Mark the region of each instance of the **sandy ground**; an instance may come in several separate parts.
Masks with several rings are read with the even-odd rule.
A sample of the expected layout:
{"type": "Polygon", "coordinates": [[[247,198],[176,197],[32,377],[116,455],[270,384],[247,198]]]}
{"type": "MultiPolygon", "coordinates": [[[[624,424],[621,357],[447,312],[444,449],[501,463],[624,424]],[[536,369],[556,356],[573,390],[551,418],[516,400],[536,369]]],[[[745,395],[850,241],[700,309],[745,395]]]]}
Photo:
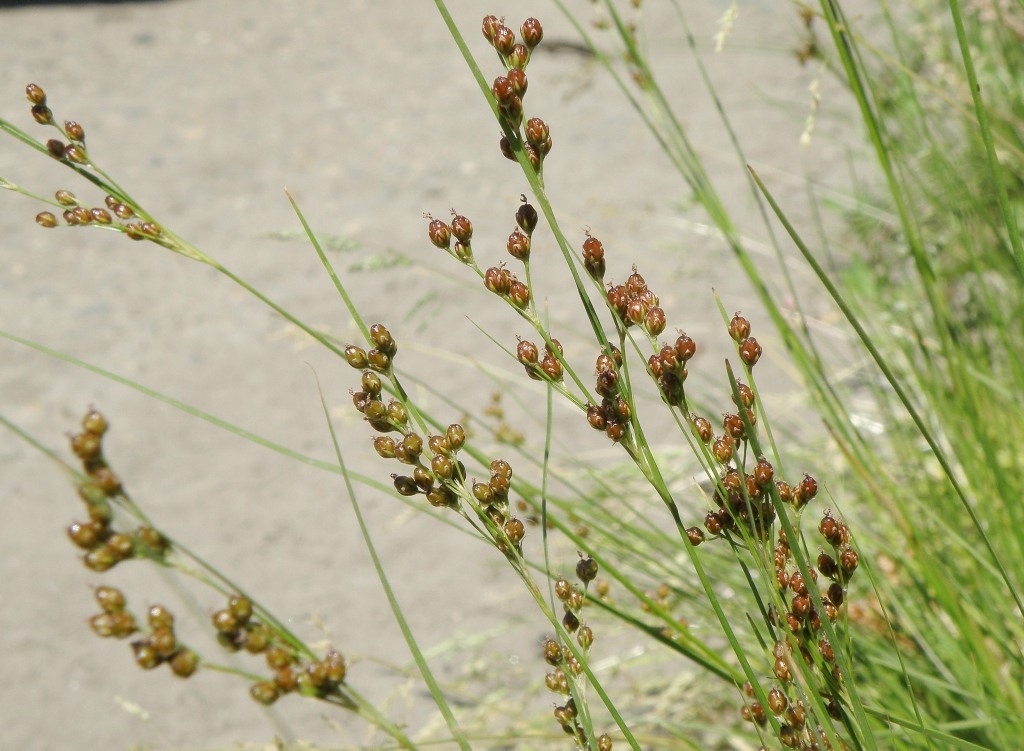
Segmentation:
{"type": "MultiPolygon", "coordinates": [[[[498,130],[432,2],[172,0],[140,3],[0,4],[0,114],[38,135],[22,92],[29,81],[43,85],[58,116],[83,123],[94,158],[164,222],[305,320],[348,338],[355,331],[308,244],[279,238],[299,228],[282,191],[290,188],[317,230],[344,240],[334,257],[366,319],[386,321],[400,342],[404,364],[471,409],[479,410],[493,387],[464,357],[519,377],[473,322],[510,345],[523,326],[425,240],[424,211],[444,217],[453,205],[475,221],[477,254],[498,261],[525,181],[496,151],[498,130]],[[373,271],[381,259],[411,264],[373,271]]],[[[309,622],[313,613],[352,662],[351,681],[401,721],[424,719],[422,694],[398,672],[410,664],[336,477],[279,457],[137,392],[6,340],[0,343],[0,408],[6,417],[67,456],[63,436],[94,403],[113,423],[106,451],[130,490],[160,525],[248,586],[311,641],[328,638],[309,622]]],[[[356,376],[217,273],[153,246],[94,231],[38,229],[32,201],[0,193],[0,328],[96,364],[302,452],[327,460],[332,453],[312,373],[318,374],[353,464],[384,481],[393,469],[372,455],[364,429],[345,408],[356,376]]],[[[89,587],[104,581],[124,586],[137,610],[157,601],[172,605],[195,640],[202,629],[163,579],[129,564],[102,577],[83,570],[62,529],[82,512],[67,479],[32,447],[0,432],[2,503],[0,749],[214,748],[237,742],[267,743],[279,732],[332,745],[373,745],[364,725],[340,716],[337,729],[313,702],[280,702],[278,726],[232,678],[204,673],[187,682],[136,669],[125,645],[92,637],[84,620],[96,610],[89,587]]],[[[555,147],[547,167],[548,191],[577,239],[588,225],[609,249],[610,277],[622,279],[635,262],[660,294],[673,326],[716,340],[725,350],[710,289],[757,320],[757,307],[737,266],[687,203],[687,188],[664,165],[656,145],[593,61],[575,52],[543,53],[531,63],[528,108],[551,124],[555,147]]],[[[484,677],[541,681],[544,672],[535,647],[545,628],[495,554],[466,536],[369,492],[362,498],[378,545],[412,625],[425,646],[510,624],[510,630],[469,649],[449,648],[436,661],[443,677],[457,676],[472,658],[484,677]]],[[[800,26],[785,5],[745,3],[724,54],[709,54],[724,1],[686,3],[690,22],[749,156],[785,197],[802,206],[806,177],[841,188],[846,146],[841,139],[843,102],[827,78],[818,134],[806,150],[798,145],[816,71],[793,60],[800,26]]],[[[748,235],[763,240],[742,175],[668,8],[651,1],[647,42],[678,110],[748,235]]],[[[477,29],[484,13],[541,17],[549,40],[573,41],[572,31],[550,3],[460,0],[450,7],[489,77],[499,72],[477,29]]],[[[568,354],[584,362],[594,355],[572,341],[583,326],[550,244],[536,243],[535,271],[568,354]]],[[[97,199],[67,172],[6,138],[0,140],[0,175],[45,195],[63,187],[97,199]]],[[[574,449],[588,458],[617,458],[596,436],[574,449]]],[[[515,415],[530,441],[541,439],[529,408],[515,415]]],[[[435,395],[420,394],[446,420],[460,416],[435,395]]],[[[199,616],[220,606],[210,592],[197,593],[199,616]]],[[[550,711],[543,695],[528,711],[550,711]]],[[[765,365],[783,383],[784,365],[765,365]]],[[[588,18],[590,2],[569,2],[588,18]]],[[[797,284],[811,284],[796,265],[797,284]]]]}

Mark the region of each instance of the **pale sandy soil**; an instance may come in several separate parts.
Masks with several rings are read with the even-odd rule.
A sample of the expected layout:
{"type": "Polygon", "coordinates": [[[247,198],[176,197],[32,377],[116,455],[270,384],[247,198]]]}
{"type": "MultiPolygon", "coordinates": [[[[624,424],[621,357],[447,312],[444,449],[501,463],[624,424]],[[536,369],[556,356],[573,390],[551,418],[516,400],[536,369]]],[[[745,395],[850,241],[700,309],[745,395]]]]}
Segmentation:
{"type": "MultiPolygon", "coordinates": [[[[346,338],[355,331],[309,245],[270,237],[299,229],[282,191],[289,188],[319,231],[346,239],[350,249],[333,254],[366,318],[386,321],[400,340],[403,362],[470,409],[481,409],[494,384],[446,353],[471,356],[520,378],[467,316],[510,347],[523,326],[426,241],[424,211],[444,217],[453,206],[474,219],[479,255],[498,261],[524,181],[496,150],[498,128],[431,2],[180,0],[125,4],[0,5],[0,114],[34,132],[22,91],[30,80],[44,87],[58,116],[83,123],[95,158],[158,217],[295,313],[346,338]],[[413,265],[384,271],[347,271],[368,259],[403,256],[413,265]]],[[[100,406],[113,424],[106,451],[129,489],[162,526],[246,584],[311,640],[323,639],[309,615],[328,625],[331,640],[353,660],[351,682],[376,700],[398,693],[389,714],[416,723],[426,716],[421,690],[386,666],[410,663],[335,475],[300,466],[113,382],[7,341],[0,343],[0,411],[65,456],[64,437],[90,403],[100,406]]],[[[101,366],[293,448],[327,460],[332,455],[312,373],[318,374],[353,464],[385,481],[393,469],[371,454],[364,429],[346,409],[355,376],[217,273],[150,245],[94,231],[42,230],[33,224],[36,204],[0,193],[0,328],[101,366]]],[[[95,610],[89,587],[105,580],[123,586],[138,609],[162,601],[180,611],[187,634],[202,630],[164,581],[130,564],[102,577],[83,570],[62,529],[82,512],[69,483],[39,453],[6,432],[0,434],[0,485],[3,489],[0,632],[0,749],[213,748],[237,742],[268,743],[278,731],[237,680],[206,673],[186,682],[136,669],[124,644],[92,638],[84,620],[95,610]]],[[[710,289],[757,320],[758,308],[736,264],[704,226],[701,211],[683,208],[688,192],[613,86],[587,56],[566,52],[536,56],[527,107],[549,120],[555,144],[547,171],[549,191],[577,241],[589,225],[609,249],[610,276],[621,280],[637,262],[678,326],[709,342],[707,378],[718,378],[725,345],[710,289]]],[[[457,676],[472,659],[483,675],[539,683],[544,671],[535,646],[546,629],[492,549],[369,492],[362,498],[381,553],[414,629],[425,645],[511,623],[514,632],[437,659],[441,676],[457,676]]],[[[823,79],[819,131],[807,150],[798,145],[816,71],[792,58],[800,27],[787,6],[745,2],[725,53],[709,54],[723,2],[700,0],[688,16],[749,157],[804,218],[805,177],[842,188],[849,139],[839,140],[846,105],[832,80],[823,79]]],[[[742,174],[665,3],[650,2],[648,43],[679,112],[749,236],[764,240],[742,174]]],[[[549,40],[573,41],[572,31],[549,3],[459,1],[450,7],[490,77],[498,68],[476,29],[486,12],[544,19],[549,40]]],[[[574,335],[584,328],[550,243],[538,241],[536,271],[569,357],[593,358],[574,335]]],[[[0,175],[46,195],[63,186],[91,196],[72,176],[6,138],[0,140],[0,175]]],[[[279,715],[296,736],[335,746],[371,744],[364,726],[341,717],[337,732],[314,702],[280,702],[279,715]]],[[[515,416],[531,440],[539,440],[540,391],[515,416]]],[[[596,435],[574,449],[588,458],[619,460],[596,435]]],[[[768,358],[765,377],[785,384],[785,366],[768,358]]],[[[454,421],[459,413],[427,394],[437,414],[454,421]]],[[[219,606],[212,594],[198,593],[200,616],[219,606]]],[[[526,711],[548,713],[551,700],[540,694],[526,711]]],[[[806,271],[794,264],[798,284],[812,286],[806,271]]],[[[762,318],[765,347],[776,341],[762,318]]],[[[784,392],[778,404],[800,402],[784,392]]]]}

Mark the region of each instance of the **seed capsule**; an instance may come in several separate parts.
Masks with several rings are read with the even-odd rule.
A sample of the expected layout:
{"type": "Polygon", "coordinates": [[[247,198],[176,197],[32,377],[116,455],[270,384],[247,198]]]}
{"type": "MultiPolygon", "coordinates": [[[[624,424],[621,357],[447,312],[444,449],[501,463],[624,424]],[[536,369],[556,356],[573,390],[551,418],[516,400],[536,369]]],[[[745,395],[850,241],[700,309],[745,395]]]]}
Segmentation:
{"type": "Polygon", "coordinates": [[[841,553],[839,563],[842,570],[846,577],[852,575],[858,566],[859,562],[859,556],[856,551],[851,548],[846,548],[841,553]]]}
{"type": "Polygon", "coordinates": [[[522,38],[527,47],[531,49],[537,46],[543,38],[543,29],[540,21],[530,16],[522,25],[520,32],[522,38]]]}
{"type": "Polygon", "coordinates": [[[654,306],[649,309],[644,319],[644,327],[651,336],[657,336],[664,331],[667,324],[664,310],[658,306],[654,306]]]}
{"type": "Polygon", "coordinates": [[[36,104],[31,109],[31,114],[37,123],[45,125],[53,123],[52,111],[44,104],[36,104]]]}
{"type": "Polygon", "coordinates": [[[579,560],[576,567],[577,576],[585,585],[597,577],[599,567],[597,562],[588,556],[579,560]]]}
{"type": "Polygon", "coordinates": [[[530,204],[524,201],[517,211],[516,216],[516,223],[521,230],[528,235],[531,235],[537,226],[539,217],[535,208],[530,204]]]}
{"type": "Polygon", "coordinates": [[[762,348],[755,338],[750,337],[743,340],[740,345],[740,354],[741,358],[748,367],[752,367],[757,363],[761,356],[762,352],[762,348]]]}
{"type": "Polygon", "coordinates": [[[553,666],[557,665],[561,662],[563,657],[561,648],[559,646],[554,640],[548,639],[543,643],[543,657],[548,664],[553,666]]]}
{"type": "Polygon", "coordinates": [[[450,246],[451,240],[451,232],[449,226],[441,220],[433,219],[428,223],[428,236],[431,242],[438,248],[447,250],[450,246]]]}
{"type": "Polygon", "coordinates": [[[42,105],[46,103],[46,95],[43,89],[34,83],[31,83],[26,86],[26,96],[31,103],[35,105],[42,105]]]}
{"type": "Polygon", "coordinates": [[[157,653],[156,650],[145,641],[140,640],[132,643],[135,661],[139,666],[145,670],[153,669],[159,665],[162,659],[157,653]]]}
{"type": "Polygon", "coordinates": [[[363,370],[368,366],[368,362],[366,352],[362,349],[354,345],[348,345],[344,351],[346,362],[352,367],[359,370],[363,370]]]}
{"type": "Polygon", "coordinates": [[[52,228],[57,226],[58,222],[54,214],[50,212],[41,212],[35,216],[36,223],[45,228],[52,228]]]}
{"type": "Polygon", "coordinates": [[[507,242],[507,250],[512,257],[518,260],[525,261],[529,259],[531,247],[530,237],[521,230],[517,229],[509,235],[507,242]]]}
{"type": "Polygon", "coordinates": [[[268,681],[264,681],[254,684],[250,689],[250,693],[253,699],[264,705],[270,705],[274,703],[279,696],[278,688],[275,684],[268,681]]]}
{"type": "Polygon", "coordinates": [[[535,117],[528,120],[525,127],[525,133],[528,143],[536,148],[540,148],[550,136],[549,126],[540,118],[535,117]]]}
{"type": "Polygon", "coordinates": [[[169,658],[169,665],[173,673],[177,676],[182,678],[186,678],[194,674],[198,667],[199,661],[198,657],[195,653],[188,649],[180,649],[169,658]]]}
{"type": "Polygon", "coordinates": [[[66,120],[64,126],[64,132],[72,141],[83,142],[85,138],[84,129],[78,122],[71,120],[66,120]]]}
{"type": "Polygon", "coordinates": [[[114,613],[123,611],[127,602],[122,592],[118,589],[108,586],[99,586],[94,591],[94,595],[102,610],[106,613],[114,613]]]}
{"type": "Polygon", "coordinates": [[[501,24],[498,18],[492,14],[484,17],[482,24],[482,31],[483,35],[489,42],[493,43],[497,31],[501,24]]]}
{"type": "Polygon", "coordinates": [[[738,343],[749,337],[751,328],[749,320],[736,313],[729,323],[729,335],[738,343]]]}
{"type": "Polygon", "coordinates": [[[686,530],[688,539],[693,546],[699,545],[706,540],[705,539],[704,531],[697,527],[691,527],[686,530]]]}
{"type": "Polygon", "coordinates": [[[515,34],[511,29],[502,24],[498,26],[491,41],[495,49],[503,56],[507,56],[511,51],[515,44],[515,34]]]}

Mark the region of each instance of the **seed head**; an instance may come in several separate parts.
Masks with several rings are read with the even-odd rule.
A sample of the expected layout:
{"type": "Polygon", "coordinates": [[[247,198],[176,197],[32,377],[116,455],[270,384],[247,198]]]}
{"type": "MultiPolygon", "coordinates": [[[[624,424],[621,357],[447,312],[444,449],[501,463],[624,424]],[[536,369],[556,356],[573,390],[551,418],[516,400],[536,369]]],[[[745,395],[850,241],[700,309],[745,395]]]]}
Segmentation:
{"type": "Polygon", "coordinates": [[[757,363],[761,356],[762,352],[762,348],[755,338],[749,337],[743,340],[740,344],[740,356],[746,365],[751,368],[757,363]]]}
{"type": "Polygon", "coordinates": [[[515,34],[510,28],[500,23],[498,27],[495,31],[493,39],[491,40],[494,47],[502,56],[508,56],[515,44],[515,34]]]}
{"type": "Polygon", "coordinates": [[[448,225],[443,221],[436,219],[432,219],[428,225],[428,236],[431,242],[437,247],[443,249],[449,249],[451,240],[451,231],[448,225]]]}
{"type": "Polygon", "coordinates": [[[507,242],[507,250],[512,257],[524,262],[529,259],[531,247],[531,243],[530,236],[519,229],[515,229],[509,236],[507,242]]]}
{"type": "Polygon", "coordinates": [[[538,214],[535,208],[525,200],[525,196],[523,196],[523,202],[517,211],[516,216],[516,222],[520,229],[528,235],[532,234],[538,223],[538,214]]]}

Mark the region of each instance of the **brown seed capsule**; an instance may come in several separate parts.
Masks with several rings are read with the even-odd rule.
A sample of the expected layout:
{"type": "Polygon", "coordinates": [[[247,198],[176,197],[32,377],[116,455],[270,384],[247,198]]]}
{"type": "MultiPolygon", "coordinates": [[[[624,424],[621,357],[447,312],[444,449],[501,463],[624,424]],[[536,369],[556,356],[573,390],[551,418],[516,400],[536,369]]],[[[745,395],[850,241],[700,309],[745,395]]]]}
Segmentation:
{"type": "Polygon", "coordinates": [[[730,435],[726,434],[716,438],[712,446],[712,454],[719,463],[726,464],[733,459],[735,442],[730,435]]]}
{"type": "Polygon", "coordinates": [[[805,474],[802,481],[799,486],[800,488],[801,497],[804,503],[808,502],[816,496],[818,489],[818,485],[815,479],[810,474],[805,474]]]}
{"type": "Polygon", "coordinates": [[[729,323],[729,335],[738,343],[749,337],[751,328],[748,320],[740,315],[740,313],[736,313],[729,323]]]}
{"type": "MultiPolygon", "coordinates": [[[[603,245],[598,239],[592,236],[588,235],[582,245],[584,265],[591,277],[598,281],[603,279],[605,271],[605,255],[603,245]]],[[[609,302],[612,306],[618,308],[617,304],[612,302],[611,292],[609,292],[609,302]]],[[[626,303],[623,299],[623,309],[626,303]]]]}
{"type": "Polygon", "coordinates": [[[145,641],[141,640],[132,643],[132,646],[136,663],[145,670],[153,669],[161,663],[162,659],[157,653],[156,650],[145,641]]]}
{"type": "Polygon", "coordinates": [[[841,532],[840,523],[832,517],[830,512],[826,510],[819,524],[819,532],[826,540],[834,546],[838,546],[841,542],[842,533],[841,532]]]}
{"type": "Polygon", "coordinates": [[[694,546],[700,545],[701,543],[705,541],[704,531],[697,527],[689,527],[686,531],[689,542],[694,546]]]}
{"type": "Polygon", "coordinates": [[[279,692],[277,686],[269,681],[262,681],[251,686],[250,691],[252,698],[261,704],[266,705],[271,705],[279,698],[279,692]]]}
{"type": "Polygon", "coordinates": [[[612,751],[613,747],[613,743],[611,737],[607,734],[603,734],[597,738],[597,745],[598,751],[612,751]]]}
{"type": "Polygon", "coordinates": [[[838,582],[833,582],[829,587],[827,591],[827,595],[830,602],[836,606],[841,606],[845,599],[845,593],[842,584],[838,582]]]}
{"type": "Polygon", "coordinates": [[[52,228],[57,226],[58,221],[54,214],[50,212],[41,212],[36,215],[35,219],[36,223],[45,228],[52,228]]]}
{"type": "Polygon", "coordinates": [[[525,133],[527,142],[537,148],[543,145],[550,135],[550,131],[548,126],[541,118],[533,117],[528,120],[525,126],[525,133]]]}
{"type": "Polygon", "coordinates": [[[547,378],[553,381],[557,381],[561,380],[563,373],[563,369],[561,363],[554,357],[548,354],[541,361],[540,366],[541,370],[547,378]]]}
{"type": "Polygon", "coordinates": [[[251,602],[247,597],[240,595],[231,595],[228,601],[228,609],[240,626],[248,623],[253,613],[253,607],[251,602]]]}
{"type": "Polygon", "coordinates": [[[173,673],[177,676],[183,678],[187,678],[194,674],[198,667],[199,661],[198,657],[195,653],[188,649],[180,649],[169,658],[169,665],[173,673]]]}
{"type": "Polygon", "coordinates": [[[502,25],[499,19],[493,15],[484,16],[482,23],[482,31],[483,35],[489,42],[493,43],[496,34],[498,29],[502,25]]]}
{"type": "Polygon", "coordinates": [[[507,56],[511,51],[515,44],[515,35],[513,31],[501,23],[495,31],[492,41],[494,48],[503,56],[507,56]]]}
{"type": "Polygon", "coordinates": [[[85,138],[84,129],[78,122],[71,120],[67,120],[64,124],[64,132],[72,141],[83,142],[85,138]]]}
{"type": "Polygon", "coordinates": [[[114,533],[108,537],[105,544],[118,561],[126,560],[134,555],[134,541],[130,535],[122,533],[114,533]]]}
{"type": "Polygon", "coordinates": [[[499,141],[499,147],[503,156],[511,161],[517,161],[516,156],[508,139],[506,136],[502,136],[499,141]]]}
{"type": "Polygon", "coordinates": [[[768,707],[774,714],[779,715],[783,713],[788,708],[788,700],[785,694],[779,688],[772,688],[769,692],[767,698],[768,707]]]}
{"type": "Polygon", "coordinates": [[[559,646],[554,640],[548,639],[543,643],[543,656],[546,662],[553,666],[557,665],[561,662],[563,657],[561,648],[559,646]]]}
{"type": "Polygon", "coordinates": [[[375,347],[367,353],[367,358],[369,367],[381,373],[386,373],[390,367],[391,359],[389,355],[375,347]]]}
{"type": "Polygon", "coordinates": [[[464,216],[456,214],[453,217],[450,228],[451,234],[458,241],[464,243],[469,243],[473,233],[473,226],[470,220],[464,216]]]}
{"type": "Polygon", "coordinates": [[[90,212],[93,221],[99,224],[108,225],[112,223],[112,219],[109,213],[105,209],[99,208],[91,208],[90,212]]]}
{"type": "Polygon", "coordinates": [[[579,560],[576,567],[576,573],[581,582],[587,584],[595,579],[598,573],[598,563],[588,556],[579,560]]]}
{"type": "Polygon", "coordinates": [[[844,574],[847,578],[852,575],[859,565],[859,556],[857,552],[851,548],[846,548],[840,552],[839,564],[844,574]]]}
{"type": "Polygon", "coordinates": [[[437,247],[443,249],[449,249],[451,240],[451,232],[449,226],[441,220],[433,219],[428,223],[428,236],[431,242],[437,247]]]}
{"type": "Polygon", "coordinates": [[[667,324],[665,312],[661,307],[655,306],[650,308],[644,318],[643,324],[645,328],[651,336],[657,336],[664,331],[667,324]]]}
{"type": "Polygon", "coordinates": [[[521,44],[516,44],[509,56],[509,63],[511,67],[505,75],[511,83],[516,94],[521,98],[524,96],[528,88],[528,80],[524,69],[529,59],[529,53],[526,47],[521,44]]]}
{"type": "Polygon", "coordinates": [[[79,146],[74,144],[70,144],[64,147],[64,158],[73,163],[78,164],[86,164],[88,160],[84,150],[79,146]]]}
{"type": "Polygon", "coordinates": [[[377,349],[391,357],[395,355],[397,351],[397,345],[390,332],[382,323],[376,323],[371,325],[369,331],[370,337],[377,349]]]}
{"type": "Polygon", "coordinates": [[[129,219],[134,216],[134,211],[132,207],[123,203],[117,203],[115,207],[111,209],[120,219],[125,220],[129,219]]]}
{"type": "Polygon", "coordinates": [[[519,228],[528,235],[532,234],[538,223],[539,217],[537,211],[532,205],[525,201],[525,196],[523,196],[523,202],[518,209],[516,215],[516,222],[519,228]]]}
{"type": "Polygon", "coordinates": [[[784,657],[777,657],[774,664],[773,671],[774,675],[781,681],[785,683],[790,681],[792,677],[788,663],[784,657]]]}
{"type": "Polygon", "coordinates": [[[125,597],[119,589],[108,586],[99,586],[94,591],[94,596],[102,610],[106,613],[111,613],[120,612],[124,610],[126,603],[125,597]]]}
{"type": "Polygon", "coordinates": [[[507,105],[516,94],[514,86],[510,80],[505,76],[499,76],[494,79],[491,90],[494,97],[500,104],[507,105]]]}
{"type": "Polygon", "coordinates": [[[270,630],[266,625],[259,623],[254,623],[246,630],[243,646],[246,651],[252,654],[259,654],[264,652],[270,647],[272,640],[272,634],[270,630]]]}
{"type": "Polygon", "coordinates": [[[149,625],[152,630],[163,628],[173,629],[174,621],[173,615],[164,607],[160,605],[152,605],[147,612],[147,620],[149,625]]]}
{"type": "Polygon", "coordinates": [[[211,620],[214,626],[220,633],[231,634],[237,632],[239,625],[238,621],[234,614],[228,609],[222,609],[217,611],[211,616],[211,620]]]}
{"type": "Polygon", "coordinates": [[[520,32],[522,38],[527,47],[531,49],[537,46],[543,38],[543,28],[540,21],[535,18],[531,17],[523,22],[520,32]]]}
{"type": "Polygon", "coordinates": [[[404,405],[400,402],[396,400],[390,400],[387,406],[387,418],[392,424],[401,428],[407,424],[408,420],[408,414],[404,405]]]}
{"type": "Polygon", "coordinates": [[[366,352],[360,347],[353,345],[347,345],[344,351],[346,362],[352,367],[359,370],[363,370],[368,366],[368,362],[366,352]]]}
{"type": "Polygon", "coordinates": [[[580,624],[579,618],[571,611],[565,611],[562,621],[563,627],[570,633],[574,633],[579,628],[580,624]]]}
{"type": "Polygon", "coordinates": [[[376,452],[383,458],[388,459],[395,458],[396,454],[396,444],[393,438],[389,436],[379,436],[373,439],[373,445],[376,452]]]}
{"type": "Polygon", "coordinates": [[[738,415],[729,413],[723,416],[723,426],[726,434],[727,434],[737,441],[744,440],[746,428],[743,419],[738,415]]]}
{"type": "Polygon", "coordinates": [[[522,521],[513,517],[505,522],[503,526],[503,531],[510,541],[515,544],[521,542],[525,535],[525,527],[522,521]]]}
{"type": "Polygon", "coordinates": [[[740,345],[740,354],[741,358],[748,367],[752,367],[757,363],[761,356],[762,352],[762,348],[755,338],[750,337],[743,340],[740,345]]]}
{"type": "Polygon", "coordinates": [[[25,92],[28,99],[33,105],[42,105],[46,103],[46,95],[43,89],[34,83],[31,83],[26,86],[25,92]]]}
{"type": "Polygon", "coordinates": [[[46,144],[47,150],[51,157],[55,159],[64,159],[64,151],[65,145],[60,139],[49,139],[46,144]]]}
{"type": "Polygon", "coordinates": [[[168,659],[176,650],[177,645],[176,638],[172,630],[165,628],[161,628],[152,632],[146,641],[154,650],[161,659],[168,659]]]}
{"type": "Polygon", "coordinates": [[[517,229],[509,235],[507,242],[507,249],[510,255],[520,261],[525,261],[529,258],[531,247],[530,236],[517,229]]]}
{"type": "Polygon", "coordinates": [[[769,483],[773,479],[774,471],[772,464],[766,458],[762,456],[758,460],[753,472],[753,477],[759,486],[763,486],[769,483]]]}
{"type": "Polygon", "coordinates": [[[36,122],[44,125],[51,124],[53,121],[52,111],[44,104],[36,104],[31,109],[31,113],[36,122]]]}
{"type": "Polygon", "coordinates": [[[721,535],[724,529],[721,517],[718,512],[709,512],[705,515],[704,526],[711,535],[716,536],[721,535]]]}
{"type": "Polygon", "coordinates": [[[452,451],[458,451],[464,445],[466,437],[466,433],[464,428],[461,424],[453,423],[447,427],[445,436],[452,451]]]}

